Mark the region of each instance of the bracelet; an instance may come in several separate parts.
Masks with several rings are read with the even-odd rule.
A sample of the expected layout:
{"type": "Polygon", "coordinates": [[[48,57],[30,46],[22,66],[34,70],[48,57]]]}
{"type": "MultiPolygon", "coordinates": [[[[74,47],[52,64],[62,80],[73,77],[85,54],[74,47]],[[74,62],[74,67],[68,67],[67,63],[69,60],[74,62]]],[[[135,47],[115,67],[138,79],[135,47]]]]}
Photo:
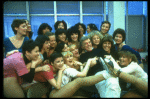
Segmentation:
{"type": "Polygon", "coordinates": [[[119,76],[122,71],[120,68],[117,72],[117,76],[119,77],[119,76]]]}

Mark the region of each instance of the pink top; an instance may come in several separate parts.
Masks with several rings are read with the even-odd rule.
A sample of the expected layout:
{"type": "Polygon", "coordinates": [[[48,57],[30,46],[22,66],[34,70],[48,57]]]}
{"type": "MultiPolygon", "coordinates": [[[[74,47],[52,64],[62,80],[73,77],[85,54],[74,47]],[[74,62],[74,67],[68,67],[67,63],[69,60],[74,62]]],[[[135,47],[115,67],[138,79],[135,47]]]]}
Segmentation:
{"type": "Polygon", "coordinates": [[[29,73],[29,72],[26,67],[25,63],[22,56],[21,57],[22,53],[18,52],[16,53],[15,53],[11,55],[4,59],[3,60],[3,70],[4,78],[11,77],[16,77],[16,79],[17,79],[19,84],[21,84],[23,80],[22,80],[20,76],[24,75],[25,74],[29,73]]]}

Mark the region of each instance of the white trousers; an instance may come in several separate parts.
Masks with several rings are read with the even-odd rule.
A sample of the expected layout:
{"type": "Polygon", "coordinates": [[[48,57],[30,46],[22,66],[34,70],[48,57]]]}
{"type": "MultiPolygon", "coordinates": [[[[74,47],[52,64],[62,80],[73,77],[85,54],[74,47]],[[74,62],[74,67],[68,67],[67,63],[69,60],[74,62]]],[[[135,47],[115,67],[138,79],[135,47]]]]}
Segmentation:
{"type": "MultiPolygon", "coordinates": [[[[121,90],[119,83],[119,81],[118,77],[110,77],[106,80],[104,80],[96,84],[95,85],[101,98],[120,98],[121,90]]],[[[109,73],[105,70],[98,72],[94,75],[99,75],[103,73],[109,73]]]]}

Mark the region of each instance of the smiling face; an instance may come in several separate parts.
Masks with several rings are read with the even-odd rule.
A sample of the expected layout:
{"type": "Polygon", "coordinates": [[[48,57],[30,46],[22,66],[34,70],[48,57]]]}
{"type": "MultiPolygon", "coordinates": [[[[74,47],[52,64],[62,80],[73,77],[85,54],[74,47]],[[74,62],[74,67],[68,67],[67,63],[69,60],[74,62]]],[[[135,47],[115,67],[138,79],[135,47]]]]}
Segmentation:
{"type": "Polygon", "coordinates": [[[74,42],[78,41],[78,33],[73,33],[71,36],[72,41],[74,42]]]}
{"type": "Polygon", "coordinates": [[[121,44],[123,39],[123,36],[120,34],[116,34],[114,41],[117,43],[115,44],[121,44]]]}
{"type": "Polygon", "coordinates": [[[87,27],[87,33],[90,33],[91,31],[90,27],[88,25],[87,27]]]}
{"type": "Polygon", "coordinates": [[[26,23],[21,24],[19,27],[15,27],[15,29],[17,32],[17,34],[21,35],[26,36],[27,27],[26,23]]]}
{"type": "Polygon", "coordinates": [[[76,46],[76,45],[70,47],[70,52],[74,53],[73,54],[73,57],[78,58],[80,57],[78,49],[76,46]]]}
{"type": "Polygon", "coordinates": [[[51,47],[55,48],[57,45],[57,44],[56,40],[55,35],[51,35],[53,36],[49,36],[50,42],[50,47],[51,47]]]}
{"type": "Polygon", "coordinates": [[[64,42],[66,39],[66,34],[64,33],[60,34],[59,33],[58,38],[59,40],[64,42]]]}
{"type": "Polygon", "coordinates": [[[49,50],[50,46],[50,41],[45,41],[45,44],[44,42],[42,50],[47,51],[49,50]]]}
{"type": "Polygon", "coordinates": [[[100,37],[97,35],[95,35],[92,37],[92,41],[94,45],[98,45],[100,42],[100,37]]]}
{"type": "Polygon", "coordinates": [[[64,62],[62,57],[59,57],[55,59],[53,64],[51,61],[51,65],[55,68],[59,70],[63,67],[64,63],[64,62]]]}
{"type": "Polygon", "coordinates": [[[92,44],[90,40],[91,39],[87,39],[83,41],[82,44],[82,49],[86,50],[87,51],[92,51],[92,44]]]}
{"type": "Polygon", "coordinates": [[[65,64],[69,66],[72,66],[73,64],[73,54],[68,54],[63,57],[64,61],[65,64]]]}
{"type": "Polygon", "coordinates": [[[103,49],[108,53],[110,53],[111,46],[111,42],[107,41],[105,41],[102,45],[103,49]]]}
{"type": "Polygon", "coordinates": [[[104,34],[108,32],[109,30],[109,24],[108,23],[104,23],[101,27],[101,32],[104,34]]]}
{"type": "Polygon", "coordinates": [[[39,47],[37,46],[30,52],[27,51],[26,54],[29,56],[30,60],[34,60],[38,59],[39,53],[39,47]]]}
{"type": "Polygon", "coordinates": [[[64,29],[64,24],[63,23],[59,23],[58,25],[58,29],[64,29]]]}
{"type": "Polygon", "coordinates": [[[129,59],[124,55],[120,57],[119,58],[120,63],[119,63],[121,67],[125,67],[129,65],[132,59],[130,57],[129,59]]]}

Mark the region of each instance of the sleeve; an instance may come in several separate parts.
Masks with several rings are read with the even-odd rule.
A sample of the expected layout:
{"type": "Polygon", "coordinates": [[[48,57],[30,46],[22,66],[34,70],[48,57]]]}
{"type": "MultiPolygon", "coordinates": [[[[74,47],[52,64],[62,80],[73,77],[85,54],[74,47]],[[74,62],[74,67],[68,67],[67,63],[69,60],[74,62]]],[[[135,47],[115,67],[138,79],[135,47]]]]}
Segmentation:
{"type": "Polygon", "coordinates": [[[30,72],[26,74],[21,76],[21,79],[22,77],[24,81],[25,80],[27,82],[31,83],[33,80],[35,72],[35,68],[31,68],[30,72]]]}
{"type": "Polygon", "coordinates": [[[72,68],[68,68],[64,70],[64,74],[70,77],[74,77],[72,78],[76,77],[79,72],[80,71],[75,70],[77,69],[72,68]]]}
{"type": "Polygon", "coordinates": [[[129,46],[127,45],[125,46],[123,46],[122,50],[129,51],[134,54],[135,54],[137,58],[139,63],[137,64],[139,64],[143,63],[141,61],[141,57],[138,51],[136,51],[129,46]]]}
{"type": "Polygon", "coordinates": [[[54,75],[52,67],[50,65],[51,70],[49,72],[47,71],[48,72],[43,72],[43,75],[45,79],[50,80],[48,79],[53,79],[54,78],[53,73],[54,75]]]}
{"type": "Polygon", "coordinates": [[[122,71],[126,73],[130,73],[128,74],[135,72],[137,68],[137,65],[139,64],[134,64],[132,61],[127,67],[121,68],[122,71]]]}
{"type": "Polygon", "coordinates": [[[20,76],[21,76],[28,73],[28,71],[26,67],[25,63],[23,59],[15,59],[13,63],[16,71],[19,77],[20,76]]]}

